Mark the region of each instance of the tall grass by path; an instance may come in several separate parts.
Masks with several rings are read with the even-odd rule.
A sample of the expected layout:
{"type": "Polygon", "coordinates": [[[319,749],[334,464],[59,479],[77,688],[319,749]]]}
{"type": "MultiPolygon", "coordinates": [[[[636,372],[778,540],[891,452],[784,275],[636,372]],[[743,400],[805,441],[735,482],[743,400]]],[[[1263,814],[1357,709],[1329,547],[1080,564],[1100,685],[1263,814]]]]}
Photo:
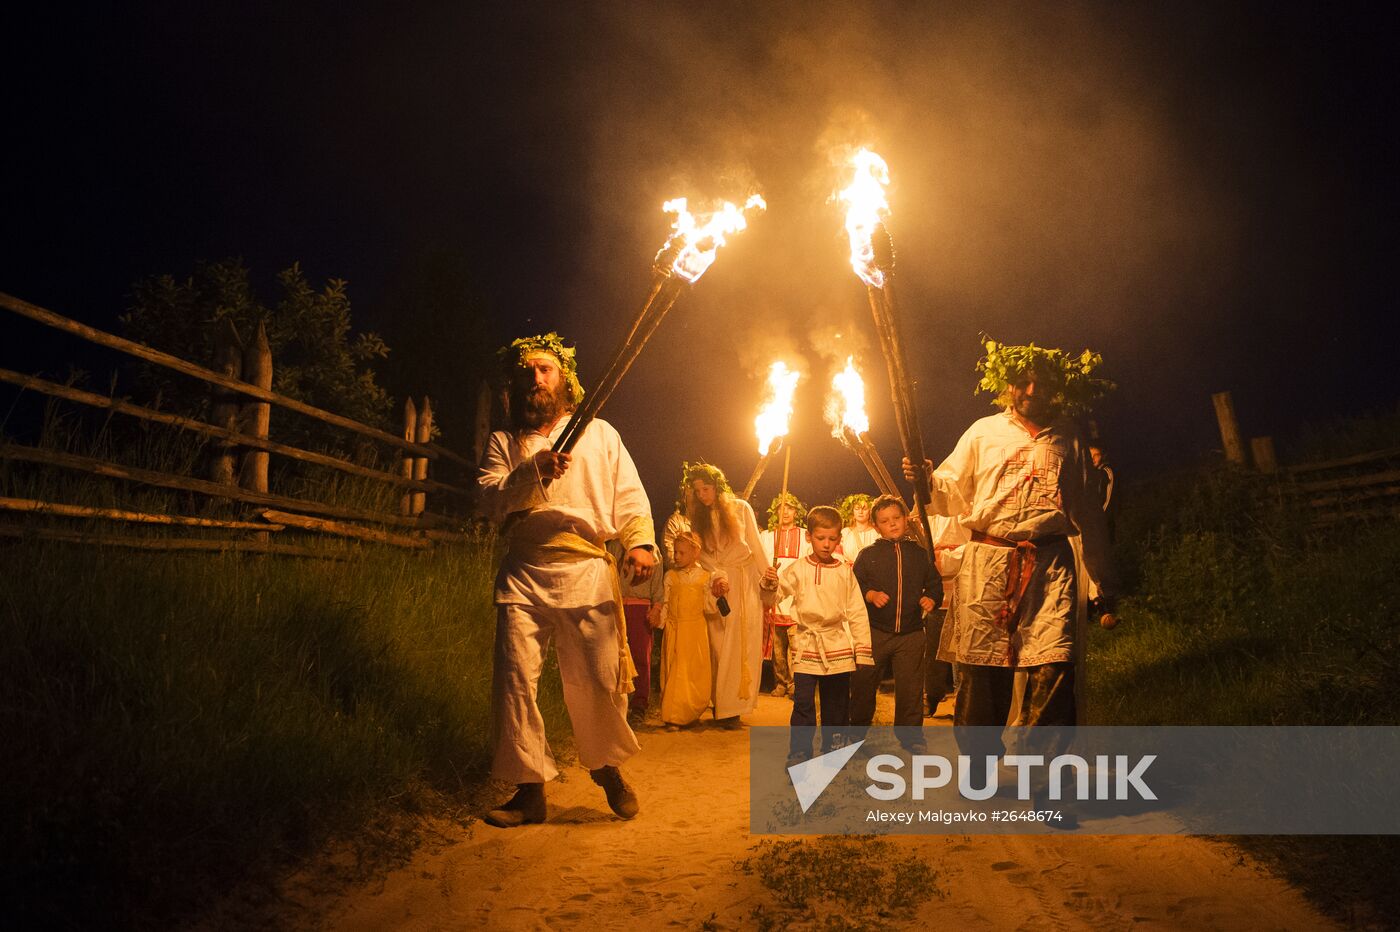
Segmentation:
{"type": "Polygon", "coordinates": [[[1095,724],[1246,724],[1315,725],[1400,724],[1400,544],[1400,527],[1390,520],[1350,526],[1323,535],[1308,528],[1305,516],[1290,512],[1258,477],[1229,471],[1209,470],[1138,490],[1132,511],[1121,520],[1118,557],[1133,585],[1119,612],[1124,624],[1111,632],[1093,628],[1088,648],[1090,709],[1095,724]]]}
{"type": "MultiPolygon", "coordinates": [[[[7,737],[0,836],[8,905],[56,923],[147,924],[186,915],[238,881],[274,871],[336,835],[346,836],[382,810],[449,806],[485,778],[489,749],[494,553],[491,539],[425,553],[372,548],[347,562],[212,555],[156,555],[28,541],[0,547],[0,728],[7,737]]],[[[555,672],[542,685],[541,703],[551,735],[568,734],[555,672]]]]}
{"type": "MultiPolygon", "coordinates": [[[[1128,508],[1120,518],[1118,556],[1133,593],[1120,606],[1121,625],[1111,631],[1091,628],[1087,654],[1089,723],[1103,725],[1400,725],[1400,538],[1400,529],[1393,520],[1355,524],[1320,533],[1307,526],[1306,516],[1289,511],[1261,477],[1217,467],[1139,485],[1123,496],[1128,508]]],[[[1228,839],[1292,881],[1329,916],[1364,929],[1400,927],[1400,887],[1393,881],[1400,840],[1393,836],[1247,836],[1228,839]]]]}

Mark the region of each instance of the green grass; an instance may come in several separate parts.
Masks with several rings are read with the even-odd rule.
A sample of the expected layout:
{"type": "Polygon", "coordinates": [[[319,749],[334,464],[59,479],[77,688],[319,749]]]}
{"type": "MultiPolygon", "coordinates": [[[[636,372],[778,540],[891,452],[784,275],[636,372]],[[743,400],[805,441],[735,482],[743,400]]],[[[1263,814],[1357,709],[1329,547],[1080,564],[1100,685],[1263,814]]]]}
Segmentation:
{"type": "MultiPolygon", "coordinates": [[[[284,864],[391,808],[449,807],[482,780],[489,761],[493,558],[489,542],[419,554],[375,549],[353,563],[229,556],[152,555],[29,542],[0,548],[0,726],[7,737],[2,838],[7,878],[39,914],[58,919],[93,915],[140,923],[179,916],[207,904],[212,893],[284,864]]],[[[549,678],[541,700],[552,736],[567,734],[556,680],[549,678]]]]}
{"type": "MultiPolygon", "coordinates": [[[[1327,535],[1317,534],[1282,506],[1258,478],[1228,470],[1207,470],[1139,487],[1124,498],[1132,508],[1120,518],[1119,558],[1135,593],[1121,605],[1121,624],[1112,632],[1093,627],[1088,645],[1088,720],[1093,725],[1400,725],[1400,533],[1393,522],[1353,525],[1327,535]]],[[[1393,926],[1400,915],[1400,889],[1393,881],[1400,840],[1391,836],[1248,836],[1229,839],[1299,886],[1312,901],[1335,919],[1368,927],[1393,926]]]]}
{"type": "Polygon", "coordinates": [[[785,929],[798,922],[805,928],[833,930],[883,929],[908,923],[925,900],[946,895],[936,870],[916,855],[900,850],[889,840],[868,836],[821,836],[812,840],[762,841],[752,848],[752,854],[735,865],[745,874],[757,875],[773,900],[753,907],[749,917],[757,930],[785,929]]]}
{"type": "Polygon", "coordinates": [[[1284,508],[1255,477],[1229,472],[1208,471],[1138,491],[1135,511],[1123,517],[1118,556],[1133,584],[1133,595],[1122,602],[1120,627],[1110,632],[1093,627],[1089,644],[1089,709],[1095,724],[1270,724],[1307,725],[1400,724],[1400,576],[1393,571],[1400,559],[1400,530],[1391,522],[1355,525],[1326,536],[1317,535],[1284,508]]]}
{"type": "MultiPolygon", "coordinates": [[[[492,536],[420,553],[285,532],[272,536],[341,555],[342,561],[224,554],[153,553],[34,540],[0,540],[0,729],[6,740],[0,775],[0,891],[8,917],[49,926],[78,928],[167,925],[203,914],[232,893],[266,901],[287,872],[331,845],[347,846],[361,862],[405,852],[417,812],[460,816],[484,790],[491,740],[490,702],[496,550],[492,536]]],[[[50,406],[39,445],[177,473],[200,475],[204,451],[191,437],[50,406]]],[[[252,519],[255,510],[201,497],[0,461],[0,495],[164,513],[252,519]]],[[[397,511],[399,492],[386,486],[297,466],[272,486],[352,506],[397,511]]],[[[189,530],[6,514],[5,523],[131,536],[189,536],[189,530]]],[[[556,748],[570,735],[553,663],[541,683],[541,708],[556,748]]]]}

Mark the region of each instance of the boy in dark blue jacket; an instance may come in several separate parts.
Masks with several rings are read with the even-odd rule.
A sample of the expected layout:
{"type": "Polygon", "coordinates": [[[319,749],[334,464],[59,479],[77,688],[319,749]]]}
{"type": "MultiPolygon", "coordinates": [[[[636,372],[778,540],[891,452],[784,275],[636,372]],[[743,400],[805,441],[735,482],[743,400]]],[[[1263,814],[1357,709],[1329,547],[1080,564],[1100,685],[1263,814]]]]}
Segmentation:
{"type": "Polygon", "coordinates": [[[924,616],[939,606],[942,598],[941,581],[924,549],[906,537],[909,512],[898,497],[883,495],[871,505],[871,518],[882,537],[861,551],[853,567],[865,601],[870,626],[874,665],[860,667],[852,674],[850,712],[851,726],[866,727],[873,721],[878,687],[887,670],[892,668],[895,682],[895,724],[901,744],[914,753],[922,752],[923,693],[925,674],[925,641],[924,616]]]}

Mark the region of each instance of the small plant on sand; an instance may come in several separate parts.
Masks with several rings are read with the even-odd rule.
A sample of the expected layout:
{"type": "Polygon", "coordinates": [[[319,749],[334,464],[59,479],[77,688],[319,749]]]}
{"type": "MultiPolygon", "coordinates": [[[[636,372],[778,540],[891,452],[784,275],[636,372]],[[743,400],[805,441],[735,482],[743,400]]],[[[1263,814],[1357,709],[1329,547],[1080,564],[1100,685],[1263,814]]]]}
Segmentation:
{"type": "Polygon", "coordinates": [[[886,928],[892,922],[911,920],[919,906],[933,896],[943,897],[944,892],[937,884],[937,872],[920,857],[900,850],[887,840],[863,836],[823,836],[811,841],[759,842],[752,855],[737,864],[744,873],[757,876],[775,898],[774,904],[760,904],[750,912],[756,926],[762,930],[785,928],[795,921],[810,923],[812,927],[829,930],[886,928]]]}

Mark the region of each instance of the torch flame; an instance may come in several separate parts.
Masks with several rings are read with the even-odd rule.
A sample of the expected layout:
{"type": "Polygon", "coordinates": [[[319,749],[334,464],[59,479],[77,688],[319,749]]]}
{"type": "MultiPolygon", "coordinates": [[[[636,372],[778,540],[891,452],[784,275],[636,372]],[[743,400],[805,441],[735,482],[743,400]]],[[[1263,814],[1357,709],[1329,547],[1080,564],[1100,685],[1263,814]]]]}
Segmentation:
{"type": "Polygon", "coordinates": [[[850,244],[851,265],[855,272],[866,284],[876,288],[884,287],[884,273],[875,265],[872,235],[882,218],[890,212],[884,189],[889,182],[888,168],[883,158],[869,149],[862,148],[852,157],[853,175],[851,183],[836,196],[848,205],[845,222],[850,244]]]}
{"type": "Polygon", "coordinates": [[[768,399],[755,420],[755,425],[760,455],[767,454],[776,439],[787,435],[793,408],[793,396],[801,374],[791,369],[780,359],[771,364],[768,377],[768,399]]]}
{"type": "Polygon", "coordinates": [[[672,225],[673,232],[659,253],[657,258],[673,247],[678,252],[671,266],[674,272],[692,284],[699,279],[715,260],[719,247],[726,244],[726,236],[743,230],[748,226],[745,212],[751,209],[766,210],[766,203],[761,195],[755,194],[749,197],[742,208],[728,201],[723,202],[719,210],[698,218],[689,211],[687,197],[676,198],[662,203],[663,212],[676,214],[676,218],[672,225]]]}
{"type": "Polygon", "coordinates": [[[827,407],[827,418],[833,429],[833,435],[839,439],[848,427],[857,435],[866,433],[869,429],[869,419],[865,409],[865,393],[863,379],[854,366],[852,357],[848,357],[845,369],[835,374],[832,379],[832,394],[827,407]]]}

